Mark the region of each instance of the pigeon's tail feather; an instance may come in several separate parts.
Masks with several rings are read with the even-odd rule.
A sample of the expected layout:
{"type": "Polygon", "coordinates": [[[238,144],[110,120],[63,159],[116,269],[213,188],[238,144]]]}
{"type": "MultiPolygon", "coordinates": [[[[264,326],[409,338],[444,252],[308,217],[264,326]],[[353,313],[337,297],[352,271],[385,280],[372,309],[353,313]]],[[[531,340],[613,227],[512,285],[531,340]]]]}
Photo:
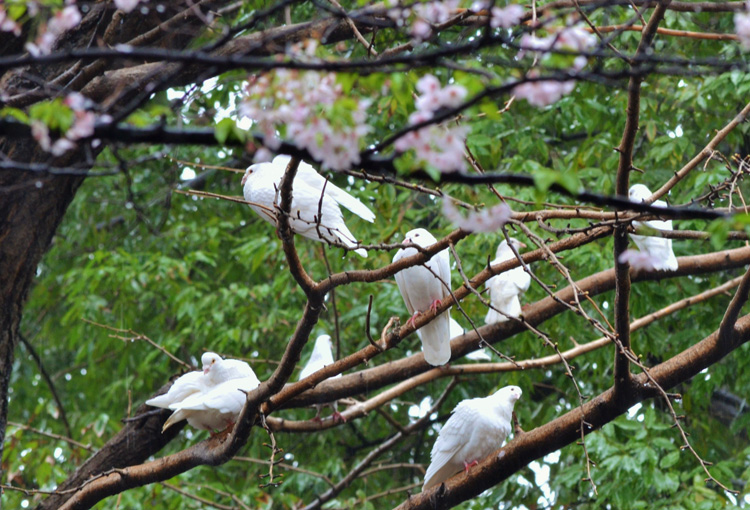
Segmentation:
{"type": "Polygon", "coordinates": [[[670,253],[669,258],[665,261],[664,268],[665,270],[669,270],[674,271],[678,269],[678,263],[677,259],[674,254],[675,253],[670,253]]]}
{"type": "MultiPolygon", "coordinates": [[[[433,472],[428,471],[425,476],[425,479],[422,490],[423,492],[431,488],[440,484],[459,471],[452,463],[447,463],[442,466],[433,472]]],[[[430,467],[432,467],[431,463],[430,467]]]]}
{"type": "Polygon", "coordinates": [[[437,317],[431,322],[420,328],[424,356],[426,361],[431,365],[436,366],[440,366],[445,364],[450,361],[451,356],[450,337],[450,319],[448,313],[444,313],[437,317]]]}
{"type": "MultiPolygon", "coordinates": [[[[522,311],[520,301],[517,294],[502,302],[498,303],[493,303],[494,307],[503,312],[508,316],[513,317],[520,317],[522,311]]],[[[489,309],[485,319],[485,323],[489,324],[508,321],[510,319],[502,314],[492,309],[489,309]]]]}
{"type": "Polygon", "coordinates": [[[329,195],[333,197],[339,204],[366,221],[373,223],[376,215],[365,205],[361,201],[340,188],[329,183],[327,185],[326,189],[329,195]]]}
{"type": "MultiPolygon", "coordinates": [[[[350,248],[355,248],[358,244],[357,240],[342,221],[337,229],[333,230],[334,235],[345,245],[350,248]]],[[[368,254],[366,250],[362,248],[360,248],[353,251],[364,258],[367,258],[368,254]]]]}
{"type": "Polygon", "coordinates": [[[508,321],[509,319],[492,309],[489,309],[486,315],[485,320],[485,324],[491,324],[508,321]]]}
{"type": "Polygon", "coordinates": [[[174,424],[187,418],[187,413],[182,410],[178,410],[174,412],[164,424],[162,429],[162,433],[174,424]]]}
{"type": "Polygon", "coordinates": [[[173,403],[172,398],[168,398],[167,394],[163,394],[148,400],[144,403],[150,406],[162,408],[169,408],[169,405],[173,403]]]}

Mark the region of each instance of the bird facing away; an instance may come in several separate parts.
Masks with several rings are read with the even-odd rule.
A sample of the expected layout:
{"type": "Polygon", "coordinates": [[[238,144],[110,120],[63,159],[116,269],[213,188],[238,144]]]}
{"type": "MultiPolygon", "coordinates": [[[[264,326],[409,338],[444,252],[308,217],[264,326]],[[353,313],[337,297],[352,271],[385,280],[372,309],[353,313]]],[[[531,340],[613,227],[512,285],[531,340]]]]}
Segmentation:
{"type": "MultiPolygon", "coordinates": [[[[217,353],[207,352],[202,355],[202,370],[189,372],[176,380],[166,394],[155,397],[146,401],[147,405],[175,410],[163,427],[163,431],[175,423],[195,415],[197,418],[187,419],[189,423],[197,428],[208,429],[200,424],[204,422],[212,424],[216,422],[224,428],[227,424],[224,420],[211,417],[211,413],[197,413],[192,409],[187,407],[183,410],[181,406],[186,405],[191,406],[208,396],[213,400],[217,395],[213,393],[217,388],[224,387],[218,394],[219,395],[227,391],[228,387],[223,385],[228,382],[240,380],[242,389],[253,389],[258,386],[260,382],[251,367],[243,361],[230,359],[224,360],[217,353]]],[[[245,395],[237,390],[242,399],[244,405],[245,395]]],[[[236,414],[242,409],[241,404],[236,414]]]]}
{"type": "MultiPolygon", "coordinates": [[[[312,240],[323,242],[340,242],[363,257],[367,257],[367,251],[363,249],[355,249],[358,245],[358,241],[346,226],[339,206],[343,206],[366,221],[373,222],[376,215],[359,200],[318,174],[313,167],[302,161],[293,181],[292,198],[289,220],[291,228],[294,232],[312,240]]],[[[254,203],[249,206],[263,219],[273,225],[277,225],[276,206],[280,206],[279,186],[291,158],[285,155],[279,155],[271,162],[258,163],[250,166],[242,178],[243,194],[246,201],[254,203]]]]}
{"type": "Polygon", "coordinates": [[[467,471],[501,446],[512,430],[511,422],[514,404],[522,396],[522,390],[517,386],[506,386],[487,397],[462,400],[454,409],[450,417],[440,431],[431,451],[431,462],[426,472],[423,491],[440,484],[456,473],[463,469],[467,471]]]}
{"type": "MultiPolygon", "coordinates": [[[[491,358],[487,352],[486,348],[481,348],[470,353],[465,356],[468,359],[474,361],[491,361],[491,358]]],[[[465,332],[464,328],[455,320],[452,318],[450,318],[450,336],[451,340],[459,336],[462,336],[465,332]]]]}
{"type": "MultiPolygon", "coordinates": [[[[678,270],[678,262],[673,251],[672,244],[672,239],[666,238],[633,234],[630,235],[639,250],[650,255],[655,270],[678,270]]],[[[633,227],[637,230],[639,227],[644,226],[657,230],[673,231],[672,220],[650,220],[645,222],[633,221],[633,227]]],[[[639,203],[651,196],[651,192],[644,184],[635,184],[629,188],[629,200],[633,202],[639,203]]],[[[658,200],[651,204],[656,207],[667,207],[666,201],[658,200]]]]}
{"type": "MultiPolygon", "coordinates": [[[[299,374],[298,380],[302,380],[323,368],[334,363],[332,344],[330,335],[324,335],[317,336],[310,358],[299,374]]],[[[335,421],[341,420],[345,421],[343,417],[338,411],[337,402],[331,403],[334,410],[333,417],[335,421]]],[[[314,420],[320,420],[319,415],[324,404],[314,404],[317,411],[314,420]]],[[[341,377],[341,373],[331,378],[332,379],[341,377]]]]}
{"type": "MultiPolygon", "coordinates": [[[[491,304],[509,317],[521,317],[521,308],[520,297],[528,290],[531,280],[530,275],[520,266],[494,276],[488,280],[486,285],[489,290],[491,304]]],[[[516,258],[514,253],[506,240],[502,240],[497,249],[496,258],[492,261],[493,265],[516,258]]],[[[485,323],[490,324],[510,320],[506,316],[490,308],[485,318],[485,323]]],[[[516,249],[525,248],[526,245],[511,237],[510,241],[516,249]]]]}
{"type": "MultiPolygon", "coordinates": [[[[448,249],[436,254],[423,265],[414,266],[399,271],[395,276],[398,287],[408,310],[413,315],[411,321],[418,314],[429,309],[435,309],[443,299],[450,295],[449,289],[451,278],[448,249]]],[[[439,366],[448,362],[451,356],[450,339],[450,316],[447,310],[422,327],[417,332],[422,341],[425,360],[433,366],[439,366]]],[[[410,231],[405,235],[404,244],[412,243],[425,249],[438,241],[425,229],[418,228],[410,231]]],[[[417,248],[401,248],[394,256],[393,263],[418,253],[417,248]]]]}

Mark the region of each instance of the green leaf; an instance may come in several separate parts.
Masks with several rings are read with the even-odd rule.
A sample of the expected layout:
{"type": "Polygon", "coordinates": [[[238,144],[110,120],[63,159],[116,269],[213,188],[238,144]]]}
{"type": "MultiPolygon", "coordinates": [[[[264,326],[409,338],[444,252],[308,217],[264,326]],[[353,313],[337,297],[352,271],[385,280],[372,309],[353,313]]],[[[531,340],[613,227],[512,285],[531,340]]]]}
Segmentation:
{"type": "Polygon", "coordinates": [[[663,469],[667,469],[671,467],[676,464],[679,460],[681,451],[677,450],[671,452],[662,458],[660,462],[659,461],[659,466],[663,469]]]}

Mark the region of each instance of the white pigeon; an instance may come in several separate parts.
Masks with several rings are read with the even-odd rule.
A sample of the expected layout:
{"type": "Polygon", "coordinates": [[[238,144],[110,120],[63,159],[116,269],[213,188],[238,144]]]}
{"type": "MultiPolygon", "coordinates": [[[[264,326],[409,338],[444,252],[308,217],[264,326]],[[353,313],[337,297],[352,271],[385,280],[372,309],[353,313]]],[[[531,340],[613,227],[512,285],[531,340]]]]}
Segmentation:
{"type": "MultiPolygon", "coordinates": [[[[640,251],[651,255],[654,270],[678,270],[678,262],[673,251],[672,244],[672,239],[659,237],[629,234],[640,251]]],[[[629,200],[637,203],[642,202],[652,195],[651,191],[644,184],[634,184],[629,191],[629,200]]],[[[645,222],[633,221],[633,226],[636,230],[641,226],[646,226],[653,229],[669,231],[673,230],[672,220],[650,220],[645,222]]],[[[658,200],[651,204],[656,207],[667,207],[666,201],[658,200]]]]}
{"type": "MultiPolygon", "coordinates": [[[[189,372],[176,380],[166,394],[155,397],[146,401],[147,405],[163,408],[173,409],[192,398],[197,398],[210,394],[214,389],[231,380],[247,380],[241,384],[257,387],[260,382],[251,367],[243,361],[230,359],[223,360],[217,353],[207,352],[201,356],[202,370],[189,372]]],[[[163,431],[173,424],[186,418],[186,413],[178,411],[172,414],[163,427],[163,431]]]]}
{"type": "MultiPolygon", "coordinates": [[[[293,182],[292,201],[290,212],[290,226],[294,232],[313,240],[323,242],[340,242],[352,249],[358,247],[358,241],[346,226],[339,206],[343,206],[366,221],[373,222],[375,215],[367,206],[316,172],[314,168],[305,162],[300,162],[293,182]]],[[[250,166],[242,178],[243,194],[246,201],[254,203],[249,206],[263,219],[273,225],[277,225],[276,206],[280,205],[279,186],[291,158],[286,155],[279,155],[271,162],[258,163],[250,166]]],[[[367,251],[361,248],[353,250],[363,257],[367,257],[367,251]]]]}
{"type": "Polygon", "coordinates": [[[235,423],[246,401],[246,393],[256,388],[259,384],[258,378],[253,374],[252,376],[233,379],[223,382],[205,391],[201,391],[193,394],[184,400],[173,404],[169,406],[174,412],[164,425],[163,430],[184,419],[192,426],[199,429],[212,431],[223,430],[235,423]]]}
{"type": "MultiPolygon", "coordinates": [[[[419,313],[435,307],[442,300],[451,294],[446,286],[450,286],[451,274],[448,250],[446,249],[436,254],[423,265],[419,265],[407,268],[395,274],[395,278],[409,313],[413,314],[411,321],[419,313]]],[[[448,362],[451,356],[450,339],[450,316],[447,310],[417,331],[422,343],[425,360],[433,366],[439,366],[448,362]]],[[[407,232],[403,244],[413,243],[425,249],[438,241],[427,230],[419,228],[407,232]]],[[[418,253],[416,248],[401,248],[394,256],[393,263],[418,253]]]]}
{"type": "MultiPolygon", "coordinates": [[[[302,380],[323,368],[334,363],[332,344],[330,335],[324,335],[317,336],[310,358],[299,374],[298,380],[302,380]]],[[[345,421],[343,417],[338,411],[337,402],[331,403],[334,410],[333,419],[345,421]]],[[[320,412],[324,404],[314,404],[317,411],[314,420],[319,420],[320,412]]],[[[341,377],[341,373],[331,378],[332,379],[341,377]]]]}
{"type": "MultiPolygon", "coordinates": [[[[494,276],[487,281],[486,285],[489,290],[491,304],[496,308],[511,317],[521,317],[520,297],[528,290],[531,280],[530,276],[521,265],[517,267],[494,276]]],[[[516,258],[507,241],[503,240],[499,245],[496,252],[496,258],[492,261],[492,265],[516,258]]],[[[508,317],[490,308],[485,318],[485,323],[490,324],[507,321],[508,317]]],[[[511,242],[516,250],[527,246],[516,239],[510,238],[511,242]]]]}
{"type": "Polygon", "coordinates": [[[201,356],[202,370],[189,372],[176,379],[169,389],[167,393],[150,399],[145,402],[148,405],[168,409],[170,405],[181,401],[193,394],[198,392],[203,391],[212,386],[232,378],[233,370],[227,371],[227,362],[237,360],[223,360],[218,354],[211,352],[206,352],[201,356]]]}
{"type": "Polygon", "coordinates": [[[462,400],[454,409],[450,417],[440,431],[431,451],[431,462],[426,472],[423,491],[440,484],[459,471],[466,470],[482,461],[488,455],[500,447],[512,430],[511,422],[514,403],[523,395],[519,386],[505,386],[489,397],[462,400]]]}
{"type": "MultiPolygon", "coordinates": [[[[465,358],[475,361],[491,361],[491,358],[487,352],[485,347],[484,348],[473,351],[465,356],[465,358]]],[[[464,328],[455,320],[452,318],[450,318],[450,337],[452,341],[455,338],[464,334],[465,332],[464,328]]]]}

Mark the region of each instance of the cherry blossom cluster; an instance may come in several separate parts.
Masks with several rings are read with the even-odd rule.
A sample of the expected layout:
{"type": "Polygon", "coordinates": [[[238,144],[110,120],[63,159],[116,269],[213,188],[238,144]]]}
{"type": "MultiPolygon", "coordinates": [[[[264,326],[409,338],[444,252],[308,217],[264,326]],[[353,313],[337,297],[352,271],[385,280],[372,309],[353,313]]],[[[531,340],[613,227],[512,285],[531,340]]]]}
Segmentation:
{"type": "MultiPolygon", "coordinates": [[[[413,148],[418,159],[432,166],[442,172],[452,172],[465,169],[464,148],[465,139],[469,129],[464,126],[450,126],[431,124],[420,129],[409,132],[395,141],[394,148],[399,152],[404,152],[413,148]]],[[[432,119],[436,111],[442,108],[452,108],[461,104],[467,93],[465,88],[459,85],[450,85],[442,88],[437,78],[432,75],[426,75],[417,82],[417,89],[421,94],[415,102],[417,110],[409,116],[409,122],[412,126],[432,119]]]]}
{"type": "MultiPolygon", "coordinates": [[[[332,73],[324,74],[318,72],[279,69],[274,72],[251,78],[246,88],[245,95],[239,107],[240,114],[251,119],[264,136],[264,145],[271,150],[279,149],[282,138],[286,138],[300,148],[305,149],[324,166],[333,170],[348,169],[360,162],[359,149],[362,139],[371,129],[367,124],[367,109],[371,102],[366,99],[355,99],[344,95],[341,85],[336,80],[336,75],[332,73]]],[[[268,151],[258,151],[258,158],[268,158],[268,151]]]]}
{"type": "MultiPolygon", "coordinates": [[[[31,120],[31,126],[32,136],[39,144],[42,149],[50,153],[54,156],[59,156],[76,147],[76,141],[93,135],[95,125],[97,118],[93,112],[85,110],[86,99],[80,93],[70,93],[62,103],[73,111],[74,119],[73,123],[64,136],[58,139],[53,143],[51,139],[48,126],[39,120],[31,120]]],[[[108,120],[109,116],[102,116],[103,121],[108,120]]]]}
{"type": "Polygon", "coordinates": [[[416,18],[410,27],[409,32],[412,37],[417,41],[421,41],[425,40],[431,36],[433,32],[433,25],[444,23],[448,20],[455,11],[459,4],[459,0],[445,0],[422,3],[416,3],[410,8],[404,8],[396,7],[388,11],[388,16],[400,25],[414,14],[416,18]]]}
{"type": "Polygon", "coordinates": [[[16,37],[20,36],[22,32],[21,25],[15,20],[9,16],[4,7],[0,4],[0,31],[7,32],[12,32],[16,37]]]}
{"type": "Polygon", "coordinates": [[[53,45],[60,35],[69,30],[77,26],[81,20],[81,15],[76,5],[68,5],[57,13],[45,23],[43,23],[34,43],[26,43],[25,48],[32,56],[37,56],[51,53],[53,45]]]}
{"type": "MultiPolygon", "coordinates": [[[[556,33],[543,38],[528,34],[524,35],[521,40],[522,51],[518,53],[521,59],[527,51],[540,52],[544,55],[548,55],[551,50],[566,50],[574,52],[584,52],[592,48],[596,42],[596,37],[579,27],[567,27],[556,33]]],[[[518,99],[525,99],[532,105],[541,107],[549,105],[557,101],[562,97],[572,92],[575,87],[575,80],[558,81],[554,80],[540,80],[523,83],[514,88],[513,93],[518,99]]],[[[583,55],[579,55],[573,60],[572,69],[579,72],[587,63],[587,59],[583,55]]],[[[536,78],[540,73],[536,70],[532,70],[526,76],[530,78],[536,78]]]]}
{"type": "MultiPolygon", "coordinates": [[[[523,17],[524,11],[523,6],[516,4],[512,4],[505,7],[494,6],[489,10],[490,24],[491,28],[509,28],[518,25],[523,17]]],[[[481,0],[474,3],[470,9],[473,12],[478,13],[483,10],[490,8],[491,2],[485,0],[481,0]]]]}
{"type": "Polygon", "coordinates": [[[629,263],[632,268],[636,270],[654,270],[655,267],[661,263],[658,257],[647,252],[629,249],[622,252],[618,259],[620,263],[629,263]]]}
{"type": "Polygon", "coordinates": [[[472,211],[465,217],[460,213],[452,201],[449,197],[444,197],[442,205],[443,215],[450,221],[461,229],[471,232],[484,232],[489,233],[497,231],[509,221],[512,215],[510,207],[504,202],[490,208],[486,208],[478,212],[472,211]]]}
{"type": "Polygon", "coordinates": [[[136,8],[138,4],[142,2],[146,3],[146,0],[113,0],[117,8],[127,13],[131,12],[136,8]]]}
{"type": "Polygon", "coordinates": [[[736,13],[734,16],[735,30],[741,44],[746,50],[750,50],[750,0],[746,4],[746,12],[742,13],[736,13]]]}

